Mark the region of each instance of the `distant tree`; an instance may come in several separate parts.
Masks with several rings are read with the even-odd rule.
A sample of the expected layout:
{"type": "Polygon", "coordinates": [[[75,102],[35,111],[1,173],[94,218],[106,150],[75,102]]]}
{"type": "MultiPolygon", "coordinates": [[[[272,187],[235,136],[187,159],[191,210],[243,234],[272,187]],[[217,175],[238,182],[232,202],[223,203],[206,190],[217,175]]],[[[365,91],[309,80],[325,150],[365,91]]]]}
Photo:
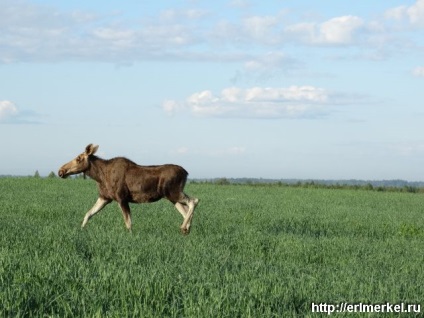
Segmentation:
{"type": "Polygon", "coordinates": [[[230,183],[230,181],[226,178],[220,178],[216,180],[215,183],[219,185],[229,185],[230,183]]]}
{"type": "Polygon", "coordinates": [[[403,192],[416,193],[418,192],[418,189],[412,186],[408,186],[406,185],[402,188],[403,192]]]}
{"type": "Polygon", "coordinates": [[[40,175],[38,170],[36,170],[34,174],[34,178],[40,178],[40,175]]]}
{"type": "Polygon", "coordinates": [[[54,172],[52,171],[51,171],[48,176],[48,178],[55,178],[56,176],[54,172]]]}
{"type": "Polygon", "coordinates": [[[374,188],[372,184],[371,183],[367,183],[364,187],[365,190],[373,190],[374,188]]]}

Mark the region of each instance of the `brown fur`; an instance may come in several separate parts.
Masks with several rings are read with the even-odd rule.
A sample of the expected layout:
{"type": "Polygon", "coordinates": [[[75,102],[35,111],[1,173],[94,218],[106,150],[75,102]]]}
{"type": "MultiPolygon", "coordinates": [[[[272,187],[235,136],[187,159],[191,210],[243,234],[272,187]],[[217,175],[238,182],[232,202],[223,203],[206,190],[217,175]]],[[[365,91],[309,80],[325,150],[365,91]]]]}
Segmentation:
{"type": "Polygon", "coordinates": [[[97,202],[90,211],[87,212],[82,225],[84,227],[88,219],[113,200],[117,201],[121,208],[126,226],[131,231],[131,220],[129,203],[137,203],[154,202],[163,198],[167,199],[175,205],[178,210],[184,217],[184,221],[181,227],[181,231],[185,234],[189,232],[190,224],[194,209],[198,203],[198,199],[188,197],[183,191],[187,178],[188,174],[186,170],[180,166],[171,164],[152,166],[142,166],[135,163],[128,159],[121,157],[105,160],[94,155],[98,148],[89,143],[84,152],[71,161],[60,168],[58,174],[61,178],[65,178],[70,175],[79,173],[83,173],[94,179],[97,183],[99,194],[99,198],[97,202]]]}

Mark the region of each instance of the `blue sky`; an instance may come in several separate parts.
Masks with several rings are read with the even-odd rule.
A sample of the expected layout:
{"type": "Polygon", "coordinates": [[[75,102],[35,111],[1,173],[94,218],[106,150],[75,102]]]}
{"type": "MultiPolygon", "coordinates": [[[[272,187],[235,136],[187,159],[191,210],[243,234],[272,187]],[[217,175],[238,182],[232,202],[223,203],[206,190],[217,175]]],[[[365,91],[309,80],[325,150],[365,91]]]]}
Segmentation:
{"type": "Polygon", "coordinates": [[[94,1],[0,0],[0,174],[31,175],[37,170],[44,176],[81,152],[88,143],[100,144],[99,155],[105,158],[125,156],[141,164],[177,163],[185,167],[193,178],[242,177],[321,179],[405,179],[411,181],[424,181],[423,157],[424,153],[424,0],[410,1],[391,0],[383,1],[254,1],[236,0],[214,1],[94,1]]]}

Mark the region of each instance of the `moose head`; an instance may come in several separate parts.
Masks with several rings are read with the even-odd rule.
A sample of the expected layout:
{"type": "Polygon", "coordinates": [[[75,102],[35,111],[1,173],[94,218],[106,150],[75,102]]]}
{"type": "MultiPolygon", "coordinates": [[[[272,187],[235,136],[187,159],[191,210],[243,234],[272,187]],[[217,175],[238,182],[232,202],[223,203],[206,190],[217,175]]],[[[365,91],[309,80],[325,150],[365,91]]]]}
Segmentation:
{"type": "Polygon", "coordinates": [[[60,168],[58,172],[58,176],[62,178],[66,178],[67,176],[85,172],[90,166],[90,156],[94,155],[98,149],[98,145],[90,144],[86,146],[85,151],[69,162],[65,164],[60,168]]]}

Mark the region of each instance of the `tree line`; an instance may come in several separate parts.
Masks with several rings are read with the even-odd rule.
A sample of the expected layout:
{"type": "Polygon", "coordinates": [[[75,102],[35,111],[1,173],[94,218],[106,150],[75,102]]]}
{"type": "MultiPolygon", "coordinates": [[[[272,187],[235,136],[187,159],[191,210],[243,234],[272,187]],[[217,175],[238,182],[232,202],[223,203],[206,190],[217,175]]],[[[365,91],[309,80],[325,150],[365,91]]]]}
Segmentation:
{"type": "MultiPolygon", "coordinates": [[[[193,184],[213,184],[222,186],[229,185],[262,186],[297,187],[295,188],[314,188],[318,189],[322,188],[329,189],[339,189],[362,190],[385,192],[396,192],[419,193],[424,193],[424,182],[410,182],[403,180],[382,180],[370,181],[353,179],[349,180],[310,180],[288,179],[275,179],[253,178],[232,178],[220,177],[222,178],[204,179],[189,179],[189,182],[193,184]]],[[[52,170],[45,178],[56,178],[57,176],[52,170]]],[[[35,178],[42,178],[38,170],[36,170],[33,176],[35,178]]],[[[77,179],[85,177],[82,173],[71,177],[77,179]]],[[[14,177],[12,176],[0,176],[1,177],[14,177]]]]}
{"type": "Polygon", "coordinates": [[[259,179],[238,178],[236,179],[223,177],[225,178],[205,179],[198,179],[190,180],[191,183],[208,184],[212,184],[224,186],[233,184],[234,185],[261,186],[273,186],[288,187],[326,189],[339,189],[362,190],[385,192],[397,192],[420,193],[424,193],[424,182],[410,182],[402,180],[387,180],[375,181],[353,180],[301,180],[291,179],[287,180],[259,179]]]}

